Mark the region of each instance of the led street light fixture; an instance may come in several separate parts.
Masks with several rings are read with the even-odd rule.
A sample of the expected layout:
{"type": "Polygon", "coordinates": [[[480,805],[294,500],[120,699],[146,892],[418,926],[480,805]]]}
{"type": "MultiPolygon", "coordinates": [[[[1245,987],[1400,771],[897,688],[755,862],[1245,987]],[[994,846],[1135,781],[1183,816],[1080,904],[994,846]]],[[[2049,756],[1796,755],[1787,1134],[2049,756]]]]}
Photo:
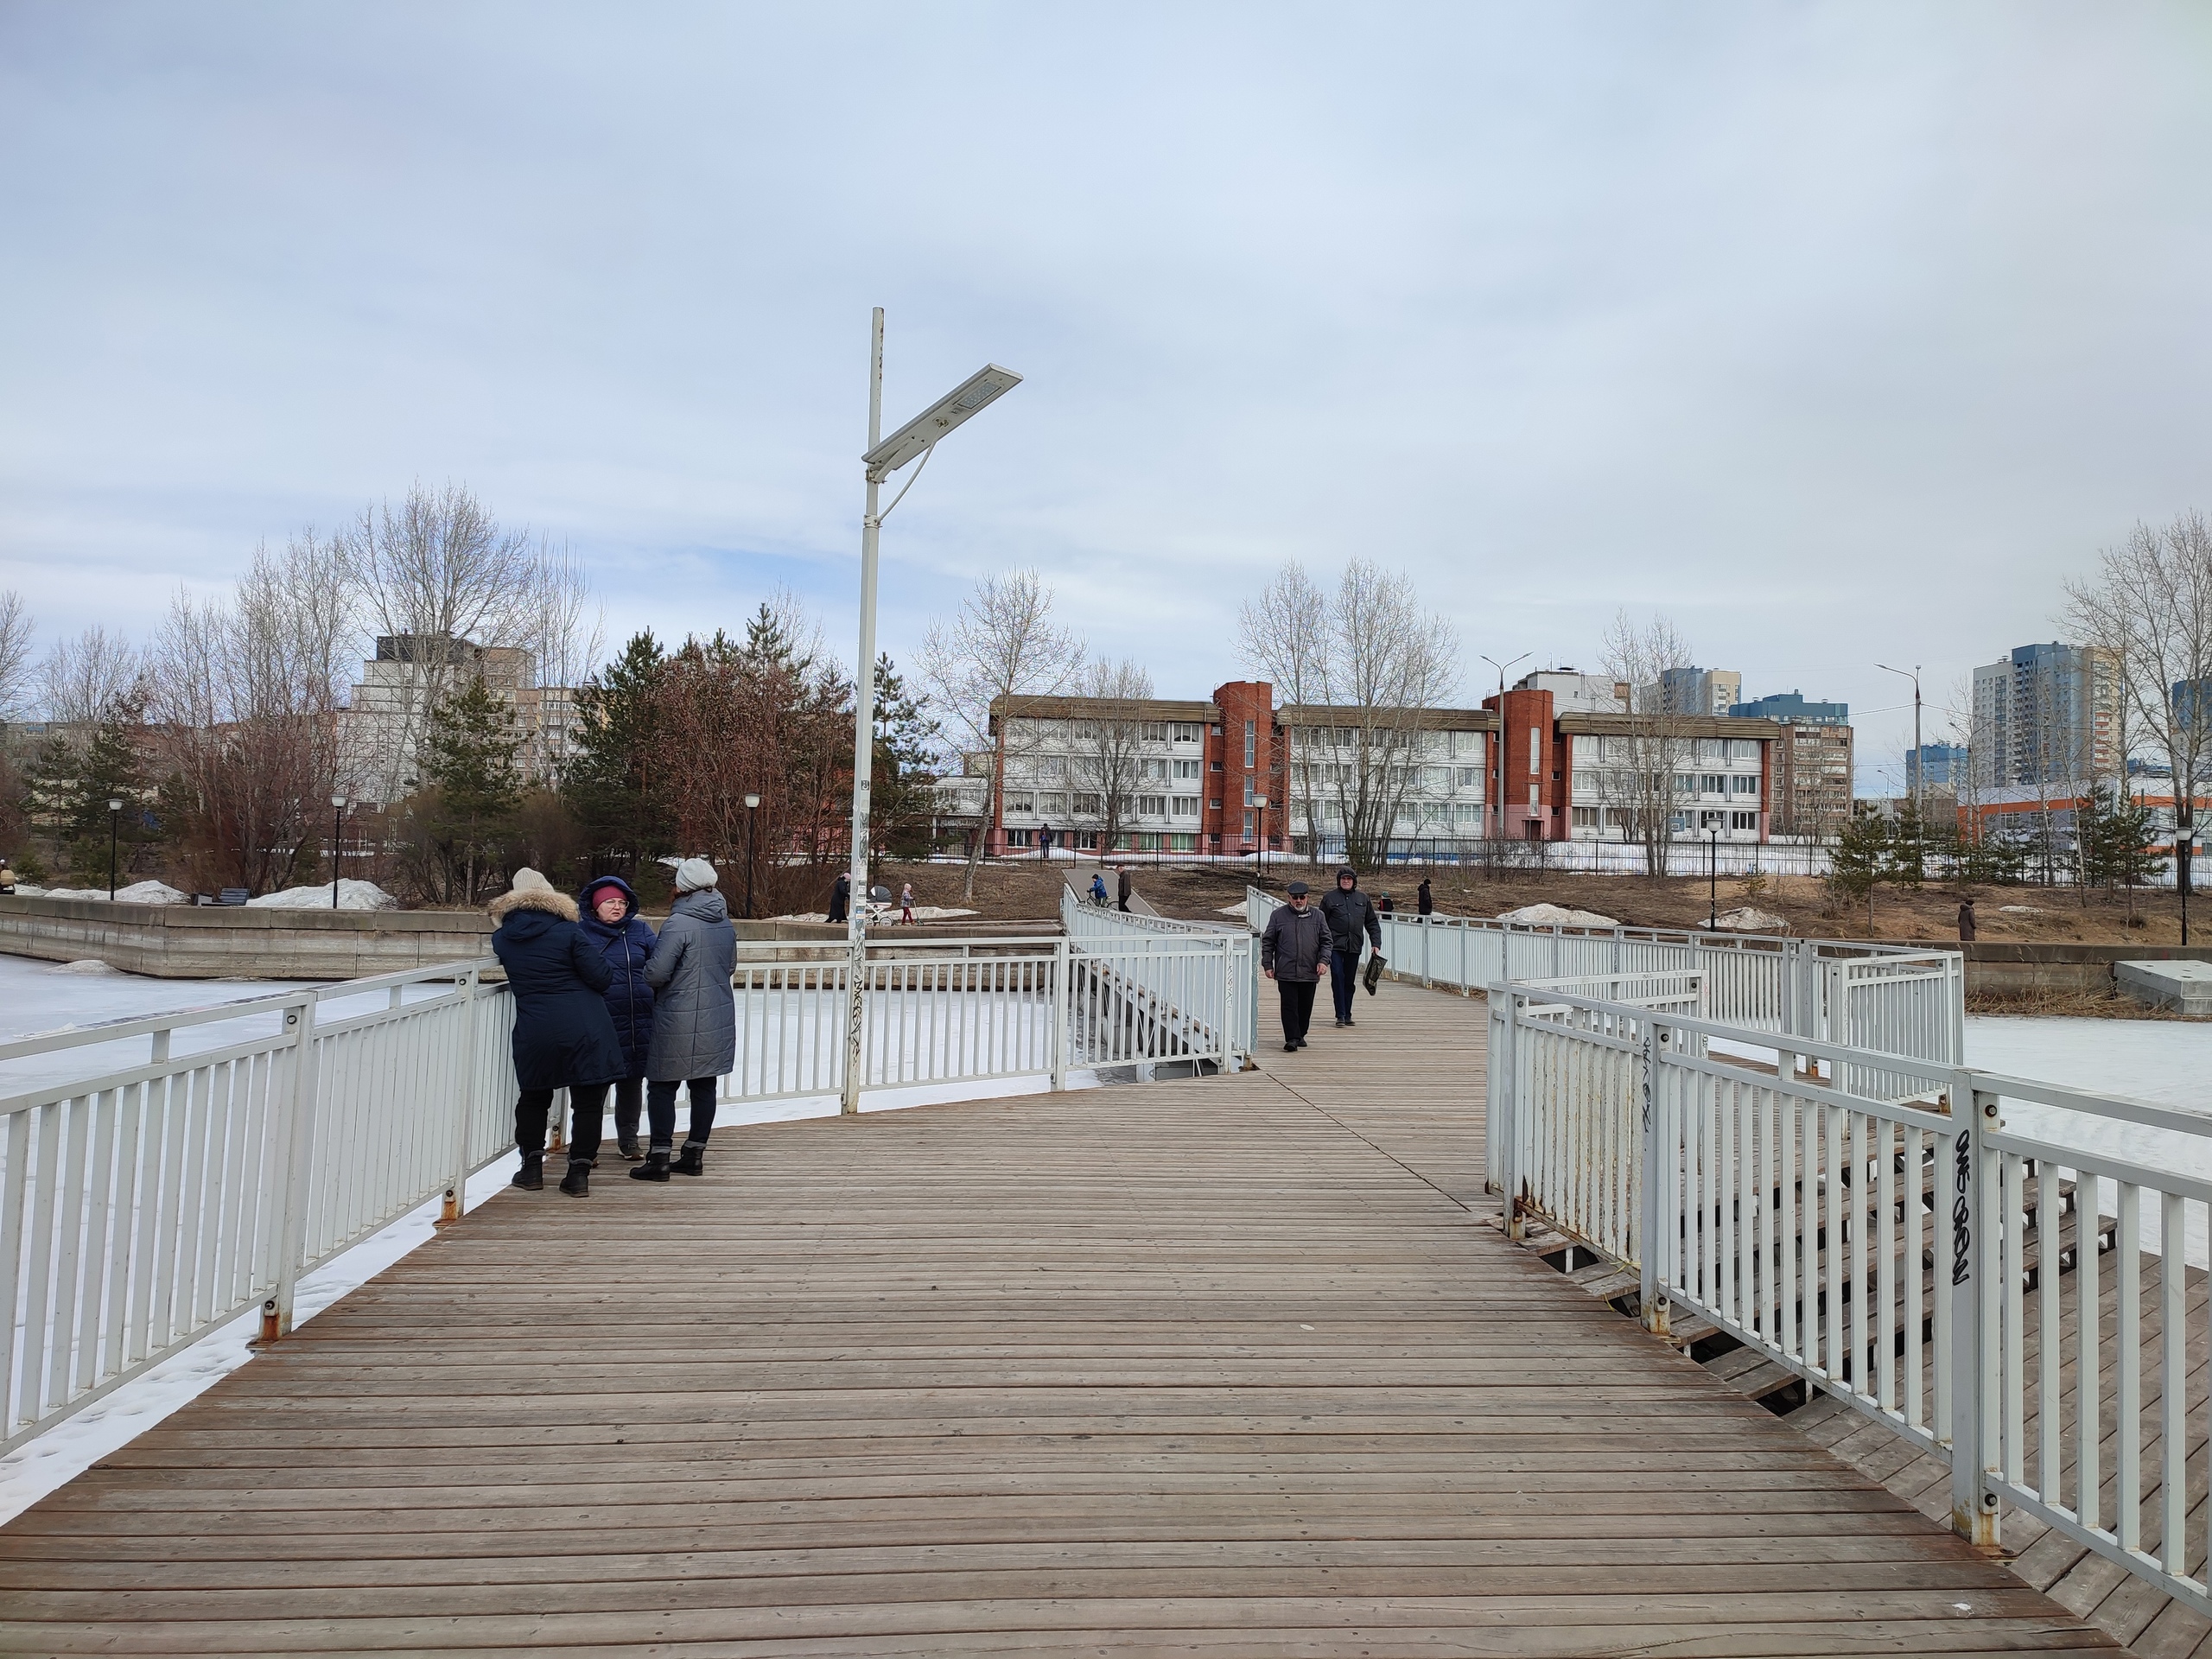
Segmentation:
{"type": "Polygon", "coordinates": [[[862,455],[870,478],[880,481],[919,456],[940,438],[1020,382],[1021,375],[995,365],[988,365],[913,420],[862,455]]]}

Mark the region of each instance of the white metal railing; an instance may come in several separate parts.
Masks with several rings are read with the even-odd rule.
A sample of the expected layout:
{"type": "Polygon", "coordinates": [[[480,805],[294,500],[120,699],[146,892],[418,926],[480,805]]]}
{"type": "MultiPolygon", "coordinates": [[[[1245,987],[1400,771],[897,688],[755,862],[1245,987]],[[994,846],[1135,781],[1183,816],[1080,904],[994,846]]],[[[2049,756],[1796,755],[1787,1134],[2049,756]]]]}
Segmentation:
{"type": "Polygon", "coordinates": [[[1515,1232],[1534,1217],[1639,1274],[1645,1321],[1662,1332],[1691,1313],[1951,1465],[1955,1526],[1979,1542],[1995,1543],[2002,1505],[2018,1507],[2202,1612],[2210,1613],[2202,1539],[2190,1546],[2187,1518],[2205,1505],[2204,1371],[2190,1352],[2191,1281],[2202,1278],[2212,1197],[2212,1118],[2163,1107],[1727,1024],[1624,982],[1605,998],[1557,985],[1502,984],[1491,994],[1488,1158],[1515,1232]]]}
{"type": "MultiPolygon", "coordinates": [[[[1176,927],[1116,927],[1109,923],[1062,939],[986,937],[910,944],[895,940],[868,941],[862,995],[862,1091],[1039,1076],[1063,1088],[1070,1069],[1169,1061],[1202,1062],[1230,1070],[1249,1048],[1243,1035],[1249,942],[1241,932],[1176,927]]],[[[842,946],[741,944],[734,978],[738,1032],[736,1063],[717,1087],[727,1099],[767,1100],[842,1093],[849,961],[842,946]]]]}
{"type": "Polygon", "coordinates": [[[0,1043],[0,1087],[8,1061],[143,1038],[147,1058],[0,1098],[0,1298],[9,1315],[0,1336],[0,1451],[21,1443],[258,1304],[265,1340],[289,1330],[297,1277],[442,1192],[453,1215],[467,1174],[512,1147],[511,1001],[503,988],[479,983],[488,959],[0,1043]],[[385,1006],[345,1013],[331,1004],[381,993],[385,1006]]]}
{"type": "MultiPolygon", "coordinates": [[[[1395,976],[1471,995],[1501,981],[1558,980],[1572,976],[1696,972],[1707,988],[1708,1017],[1764,1031],[1839,1042],[1951,1065],[1963,1060],[1964,962],[1959,953],[1868,943],[1641,928],[1582,929],[1533,926],[1479,918],[1395,915],[1381,918],[1382,953],[1395,976]]],[[[1255,931],[1278,901],[1256,888],[1247,888],[1247,913],[1255,931]]]]}

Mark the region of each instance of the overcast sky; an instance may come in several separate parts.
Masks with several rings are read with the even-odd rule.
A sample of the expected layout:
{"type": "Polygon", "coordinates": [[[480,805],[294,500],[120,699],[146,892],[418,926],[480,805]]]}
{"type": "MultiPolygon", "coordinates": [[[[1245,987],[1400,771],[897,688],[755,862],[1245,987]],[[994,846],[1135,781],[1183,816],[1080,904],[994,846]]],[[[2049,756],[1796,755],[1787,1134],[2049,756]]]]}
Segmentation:
{"type": "Polygon", "coordinates": [[[146,632],[176,586],[220,588],[262,540],[448,479],[585,557],[617,637],[734,625],[777,583],[795,588],[852,652],[869,307],[888,308],[887,424],[992,360],[1027,379],[948,443],[885,530],[883,643],[901,657],[980,573],[1034,564],[1096,649],[1148,663],[1162,695],[1197,695],[1236,676],[1235,610],[1287,557],[1326,578],[1355,553],[1409,570],[1465,640],[1470,699],[1497,683],[1478,654],[1587,666],[1615,610],[1670,614],[1707,665],[1741,670],[1747,696],[1794,689],[1854,705],[1866,788],[1910,739],[1909,690],[1872,664],[1922,663],[1933,702],[1972,664],[2055,633],[2060,582],[2138,520],[2212,505],[2206,480],[2212,221],[2212,11],[2151,4],[902,7],[0,3],[0,585],[22,588],[49,637],[99,620],[146,632]]]}

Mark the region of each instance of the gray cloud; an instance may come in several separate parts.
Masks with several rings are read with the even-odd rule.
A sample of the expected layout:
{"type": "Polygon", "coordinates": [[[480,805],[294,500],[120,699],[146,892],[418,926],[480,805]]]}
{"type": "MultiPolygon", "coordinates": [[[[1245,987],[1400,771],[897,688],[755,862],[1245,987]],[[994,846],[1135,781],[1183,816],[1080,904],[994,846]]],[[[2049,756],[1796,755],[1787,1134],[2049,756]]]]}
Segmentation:
{"type": "MultiPolygon", "coordinates": [[[[227,581],[258,539],[448,476],[584,554],[622,629],[732,623],[781,581],[851,632],[868,306],[891,310],[889,417],[900,418],[989,358],[1029,379],[946,448],[886,531],[885,642],[901,652],[978,570],[1035,563],[1100,647],[1150,661],[1164,690],[1196,691],[1232,674],[1235,607],[1286,556],[1325,571],[1355,550],[1409,567],[1476,651],[1586,661],[1616,607],[1663,608],[1753,693],[1796,687],[1874,709],[1899,701],[1872,660],[1924,662],[1930,687],[2053,626],[2058,580],[2132,523],[2208,500],[2202,275],[2212,211],[2202,16],[2185,8],[1973,7],[1123,8],[1089,16],[1012,6],[890,10],[13,6],[0,17],[0,581],[25,588],[48,626],[148,625],[174,584],[227,581]]],[[[1904,741],[1893,713],[1862,723],[1870,760],[1904,741]]]]}

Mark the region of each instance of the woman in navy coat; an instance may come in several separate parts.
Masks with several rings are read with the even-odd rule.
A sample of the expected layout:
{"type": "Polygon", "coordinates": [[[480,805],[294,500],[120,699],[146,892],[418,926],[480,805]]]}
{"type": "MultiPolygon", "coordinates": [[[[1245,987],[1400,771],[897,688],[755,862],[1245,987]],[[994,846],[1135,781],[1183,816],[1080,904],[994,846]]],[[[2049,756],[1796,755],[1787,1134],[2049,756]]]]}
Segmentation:
{"type": "Polygon", "coordinates": [[[607,1086],[626,1076],[628,1067],[602,995],[611,981],[608,968],[579,929],[575,902],[556,891],[540,873],[526,868],[515,873],[511,890],[488,906],[498,925],[491,944],[505,972],[516,1009],[511,1046],[518,1088],[515,1138],[523,1160],[512,1184],[530,1190],[541,1188],[546,1122],[555,1090],[569,1090],[572,1109],[569,1168],[560,1190],[573,1196],[588,1196],[588,1172],[601,1141],[607,1086]]]}
{"type": "Polygon", "coordinates": [[[640,918],[635,892],[620,877],[604,875],[588,883],[581,893],[579,927],[608,967],[610,979],[602,995],[626,1063],[626,1072],[614,1085],[614,1111],[619,1152],[627,1161],[639,1162],[645,1156],[638,1141],[646,1062],[653,1029],[655,990],[644,972],[657,939],[653,930],[640,918]]]}

